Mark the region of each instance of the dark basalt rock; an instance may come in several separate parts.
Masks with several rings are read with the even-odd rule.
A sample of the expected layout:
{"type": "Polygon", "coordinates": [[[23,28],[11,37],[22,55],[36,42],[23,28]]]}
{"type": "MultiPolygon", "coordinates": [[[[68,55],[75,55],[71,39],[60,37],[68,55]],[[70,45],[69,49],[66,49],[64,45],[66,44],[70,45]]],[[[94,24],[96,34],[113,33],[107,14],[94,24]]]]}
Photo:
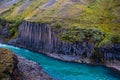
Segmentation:
{"type": "MultiPolygon", "coordinates": [[[[20,45],[31,49],[34,50],[45,53],[52,53],[63,54],[72,55],[70,54],[75,55],[80,55],[80,56],[89,58],[93,55],[94,51],[94,43],[90,42],[73,43],[65,42],[61,41],[60,39],[56,37],[56,33],[51,30],[50,25],[50,24],[30,22],[26,21],[24,21],[19,28],[19,33],[18,37],[14,40],[13,41],[9,41],[9,45],[10,44],[20,45]]],[[[99,49],[99,53],[100,51],[104,60],[109,60],[120,59],[120,48],[119,43],[118,45],[114,45],[109,47],[103,47],[99,49]]]]}
{"type": "Polygon", "coordinates": [[[55,32],[52,32],[49,24],[28,22],[23,22],[21,26],[19,28],[19,34],[17,38],[15,39],[17,40],[11,41],[13,40],[9,41],[9,44],[14,44],[12,43],[23,45],[21,46],[26,46],[26,47],[41,51],[42,52],[49,53],[47,52],[52,53],[59,53],[66,54],[70,55],[68,54],[81,55],[81,57],[84,53],[86,56],[86,57],[90,57],[91,56],[94,49],[94,45],[95,44],[91,43],[86,44],[85,42],[83,43],[73,43],[65,42],[61,41],[58,37],[57,39],[55,32]]]}
{"type": "Polygon", "coordinates": [[[10,28],[8,24],[7,23],[4,27],[0,28],[0,35],[1,35],[5,38],[7,38],[11,36],[10,28]]]}
{"type": "Polygon", "coordinates": [[[116,60],[114,59],[120,60],[120,44],[116,44],[106,47],[104,47],[100,48],[101,53],[104,55],[104,59],[107,60],[116,60]]]}
{"type": "Polygon", "coordinates": [[[12,38],[12,32],[10,30],[10,26],[7,24],[3,25],[5,26],[0,27],[0,43],[6,43],[7,42],[7,38],[8,40],[11,36],[12,38]]]}

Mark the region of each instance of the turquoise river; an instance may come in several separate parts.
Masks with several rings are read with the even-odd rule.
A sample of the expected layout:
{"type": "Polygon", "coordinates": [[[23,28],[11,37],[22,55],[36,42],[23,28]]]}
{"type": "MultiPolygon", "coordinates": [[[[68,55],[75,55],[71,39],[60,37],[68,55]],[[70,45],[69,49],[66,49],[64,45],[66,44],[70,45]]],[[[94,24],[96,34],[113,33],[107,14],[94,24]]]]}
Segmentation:
{"type": "Polygon", "coordinates": [[[0,44],[0,48],[7,48],[11,50],[16,54],[20,56],[25,57],[25,58],[33,61],[37,63],[42,66],[45,71],[56,80],[120,80],[120,74],[116,72],[111,70],[111,69],[101,66],[94,66],[85,64],[81,64],[69,62],[66,62],[54,59],[46,56],[42,54],[39,54],[35,52],[33,52],[29,50],[21,48],[8,45],[6,45],[0,44]]]}

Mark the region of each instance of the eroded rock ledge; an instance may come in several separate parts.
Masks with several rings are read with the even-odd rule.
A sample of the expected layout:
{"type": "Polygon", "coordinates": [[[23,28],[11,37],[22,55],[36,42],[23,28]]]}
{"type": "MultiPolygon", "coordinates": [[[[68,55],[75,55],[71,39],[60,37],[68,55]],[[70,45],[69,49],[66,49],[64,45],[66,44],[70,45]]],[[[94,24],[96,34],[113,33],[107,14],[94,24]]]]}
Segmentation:
{"type": "Polygon", "coordinates": [[[42,70],[42,66],[41,68],[37,63],[27,60],[26,59],[21,57],[17,57],[14,53],[7,49],[0,49],[0,80],[52,80],[52,79],[47,73],[42,70]]]}
{"type": "Polygon", "coordinates": [[[16,80],[16,78],[19,78],[19,80],[22,80],[22,75],[17,66],[18,62],[17,56],[12,53],[12,52],[7,49],[0,49],[0,80],[16,80]]]}

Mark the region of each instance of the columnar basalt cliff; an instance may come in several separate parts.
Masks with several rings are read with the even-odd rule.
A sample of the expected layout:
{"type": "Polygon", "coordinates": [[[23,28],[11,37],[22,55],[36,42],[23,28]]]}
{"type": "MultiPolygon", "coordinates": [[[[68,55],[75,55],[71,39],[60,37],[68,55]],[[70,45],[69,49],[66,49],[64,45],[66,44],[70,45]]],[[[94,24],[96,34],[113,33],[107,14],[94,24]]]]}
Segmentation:
{"type": "MultiPolygon", "coordinates": [[[[78,43],[75,44],[67,42],[65,42],[61,41],[58,37],[57,39],[55,32],[52,32],[52,31],[49,24],[40,23],[28,22],[23,22],[21,26],[19,28],[19,34],[15,42],[18,44],[23,45],[21,46],[26,46],[26,47],[41,51],[41,52],[52,53],[56,53],[60,54],[60,53],[64,54],[68,54],[69,56],[69,54],[80,55],[86,55],[86,57],[90,57],[92,55],[94,48],[94,44],[92,43],[88,43],[86,46],[85,43],[80,43],[76,44],[78,43]]],[[[11,43],[11,42],[12,41],[8,42],[11,43]]]]}
{"type": "Polygon", "coordinates": [[[103,55],[105,60],[120,60],[120,44],[115,44],[108,47],[102,47],[100,50],[103,55]]]}
{"type": "MultiPolygon", "coordinates": [[[[43,23],[39,23],[24,21],[19,28],[19,33],[18,37],[13,41],[15,42],[11,41],[8,43],[13,44],[23,46],[27,48],[28,48],[38,51],[45,53],[53,53],[62,54],[66,54],[70,55],[70,54],[74,55],[78,55],[82,57],[91,58],[89,57],[93,56],[95,48],[94,45],[94,43],[88,43],[84,42],[78,43],[73,43],[65,42],[56,37],[56,33],[51,30],[50,25],[46,23],[47,24],[43,23]]],[[[120,59],[120,45],[118,44],[119,45],[114,45],[110,47],[103,47],[97,52],[101,52],[101,54],[104,60],[113,60],[120,59]]]]}

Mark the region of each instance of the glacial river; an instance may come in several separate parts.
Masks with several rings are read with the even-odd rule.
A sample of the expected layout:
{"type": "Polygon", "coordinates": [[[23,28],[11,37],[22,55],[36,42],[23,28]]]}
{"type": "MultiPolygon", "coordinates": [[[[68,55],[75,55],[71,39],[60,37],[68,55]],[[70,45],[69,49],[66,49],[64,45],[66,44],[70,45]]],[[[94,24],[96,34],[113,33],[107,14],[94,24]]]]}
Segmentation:
{"type": "Polygon", "coordinates": [[[73,63],[67,62],[62,61],[51,58],[46,56],[42,54],[39,54],[35,52],[30,51],[26,49],[15,47],[13,46],[0,44],[0,48],[7,48],[11,50],[16,54],[20,56],[25,57],[25,58],[33,61],[37,63],[42,66],[45,71],[56,80],[120,80],[120,75],[117,73],[108,68],[101,66],[95,66],[84,64],[73,63]]]}

